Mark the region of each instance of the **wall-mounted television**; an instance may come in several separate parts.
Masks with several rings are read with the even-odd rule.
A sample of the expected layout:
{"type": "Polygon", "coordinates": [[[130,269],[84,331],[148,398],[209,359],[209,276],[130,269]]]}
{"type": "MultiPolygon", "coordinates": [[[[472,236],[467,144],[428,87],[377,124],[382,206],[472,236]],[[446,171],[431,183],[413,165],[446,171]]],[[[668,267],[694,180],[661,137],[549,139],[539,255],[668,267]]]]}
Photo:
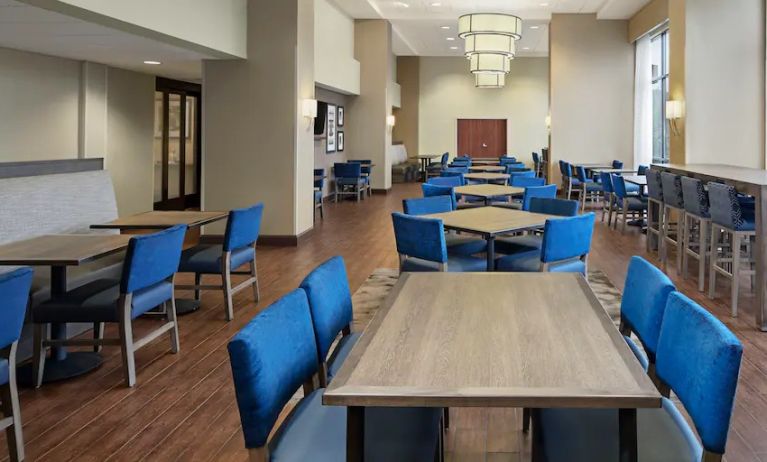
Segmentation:
{"type": "Polygon", "coordinates": [[[325,133],[325,129],[327,117],[327,103],[319,101],[317,108],[317,115],[314,121],[314,136],[322,135],[325,133]]]}

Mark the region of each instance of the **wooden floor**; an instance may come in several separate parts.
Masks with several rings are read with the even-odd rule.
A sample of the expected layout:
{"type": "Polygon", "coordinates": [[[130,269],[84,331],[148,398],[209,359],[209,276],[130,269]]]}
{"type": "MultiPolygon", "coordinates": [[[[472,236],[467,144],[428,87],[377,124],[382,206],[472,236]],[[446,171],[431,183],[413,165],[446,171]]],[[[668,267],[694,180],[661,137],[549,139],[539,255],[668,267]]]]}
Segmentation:
{"type": "MultiPolygon", "coordinates": [[[[312,268],[334,254],[345,257],[352,290],[356,290],[376,267],[397,268],[397,262],[390,213],[401,208],[402,198],[420,196],[419,185],[396,185],[389,195],[379,195],[360,203],[326,204],[325,218],[300,248],[259,248],[258,259],[262,301],[256,306],[249,290],[236,295],[235,321],[226,324],[221,294],[212,291],[204,295],[202,310],[180,319],[181,353],[170,355],[169,342],[160,338],[137,353],[138,383],[133,390],[123,387],[118,348],[105,348],[106,364],[91,374],[63,383],[46,385],[39,390],[22,390],[21,405],[28,460],[64,461],[69,460],[237,460],[246,460],[226,349],[227,341],[265,306],[295,287],[312,268]]],[[[684,282],[671,273],[680,290],[702,303],[733,329],[746,346],[738,395],[728,446],[727,462],[767,460],[767,335],[753,328],[753,295],[743,290],[740,319],[730,319],[724,299],[710,301],[698,294],[694,280],[684,282]]],[[[453,410],[447,447],[450,461],[507,461],[528,460],[527,442],[518,430],[520,419],[515,410],[453,410]]],[[[617,287],[622,287],[629,256],[644,255],[644,237],[632,228],[625,236],[598,223],[590,261],[593,268],[603,270],[617,287]]],[[[728,285],[722,283],[719,296],[727,297],[728,285]]],[[[138,330],[149,325],[151,321],[140,320],[138,330]]],[[[3,436],[0,451],[7,455],[3,436]]]]}

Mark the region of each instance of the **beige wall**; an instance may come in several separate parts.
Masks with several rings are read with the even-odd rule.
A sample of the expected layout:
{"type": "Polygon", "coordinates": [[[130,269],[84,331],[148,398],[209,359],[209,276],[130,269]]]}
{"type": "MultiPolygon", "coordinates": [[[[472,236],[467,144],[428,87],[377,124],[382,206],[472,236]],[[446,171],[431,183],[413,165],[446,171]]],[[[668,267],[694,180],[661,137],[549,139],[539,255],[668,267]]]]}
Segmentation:
{"type": "Polygon", "coordinates": [[[421,57],[420,62],[420,101],[418,117],[419,143],[418,152],[433,154],[448,152],[454,157],[457,153],[457,120],[474,118],[507,119],[507,152],[523,161],[531,163],[531,151],[539,152],[542,147],[548,144],[545,121],[548,111],[549,64],[547,58],[519,58],[512,61],[511,70],[504,89],[476,89],[473,77],[469,72],[466,59],[459,57],[421,57]]]}
{"type": "MultiPolygon", "coordinates": [[[[203,96],[205,105],[203,127],[203,206],[208,209],[228,209],[264,202],[265,206],[262,235],[295,236],[307,230],[312,220],[312,199],[313,137],[310,125],[301,114],[301,100],[313,96],[314,82],[312,54],[299,49],[313,42],[313,28],[307,24],[307,10],[313,6],[312,0],[250,0],[248,11],[248,60],[206,61],[203,68],[203,96]],[[299,35],[299,22],[305,33],[299,35]]],[[[222,228],[211,227],[207,232],[223,232],[222,228]]]]}
{"type": "Polygon", "coordinates": [[[354,59],[354,20],[347,16],[327,0],[315,0],[314,30],[315,74],[316,83],[326,88],[349,94],[359,94],[360,88],[360,63],[354,59]]]}
{"type": "Polygon", "coordinates": [[[634,42],[639,38],[656,28],[668,20],[669,0],[653,0],[646,5],[629,20],[628,31],[628,37],[630,42],[634,42]]]}
{"type": "Polygon", "coordinates": [[[403,142],[409,156],[414,157],[419,154],[419,125],[420,91],[420,57],[412,56],[402,56],[397,58],[397,80],[401,89],[401,108],[393,110],[397,121],[392,137],[394,142],[403,142]]]}
{"type": "Polygon", "coordinates": [[[628,22],[616,20],[597,20],[595,15],[554,14],[550,26],[551,90],[551,157],[553,166],[560,159],[576,162],[588,162],[621,159],[627,167],[633,165],[633,115],[634,47],[627,40],[628,22]]]}
{"type": "Polygon", "coordinates": [[[314,140],[314,168],[323,168],[328,177],[325,181],[324,196],[328,196],[332,190],[329,183],[332,179],[332,173],[331,169],[336,162],[342,163],[347,161],[349,149],[349,139],[353,137],[353,133],[347,130],[348,124],[346,123],[352,116],[348,102],[352,97],[318,87],[315,90],[315,95],[318,101],[334,104],[345,108],[345,127],[338,127],[338,131],[344,131],[345,141],[344,151],[340,152],[338,151],[331,153],[326,153],[326,138],[318,136],[314,140]]]}

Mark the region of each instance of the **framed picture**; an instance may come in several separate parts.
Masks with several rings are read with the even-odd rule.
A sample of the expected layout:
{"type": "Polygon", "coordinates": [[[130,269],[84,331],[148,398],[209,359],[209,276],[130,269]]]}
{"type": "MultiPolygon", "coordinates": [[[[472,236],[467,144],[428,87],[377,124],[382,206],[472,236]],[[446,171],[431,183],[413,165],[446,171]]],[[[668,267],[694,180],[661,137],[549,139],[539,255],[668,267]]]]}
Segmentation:
{"type": "Polygon", "coordinates": [[[342,106],[338,106],[338,113],[337,115],[338,119],[337,123],[338,127],[342,127],[344,126],[345,114],[345,108],[342,106]]]}
{"type": "Polygon", "coordinates": [[[337,148],[337,106],[328,103],[327,107],[326,152],[329,153],[336,152],[337,148]]]}
{"type": "Polygon", "coordinates": [[[337,149],[339,152],[344,151],[344,133],[343,131],[339,131],[337,135],[338,135],[337,144],[337,149]]]}

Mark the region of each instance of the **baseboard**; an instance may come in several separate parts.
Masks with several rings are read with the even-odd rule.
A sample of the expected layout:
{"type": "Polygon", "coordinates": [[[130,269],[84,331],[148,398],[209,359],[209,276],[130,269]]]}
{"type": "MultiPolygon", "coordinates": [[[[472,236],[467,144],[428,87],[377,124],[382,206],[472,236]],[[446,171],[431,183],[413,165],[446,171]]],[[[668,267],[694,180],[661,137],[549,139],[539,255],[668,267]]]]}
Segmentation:
{"type": "MultiPolygon", "coordinates": [[[[310,235],[313,229],[309,229],[298,235],[261,235],[258,240],[257,245],[262,246],[287,247],[297,247],[310,235]]],[[[200,237],[200,244],[222,244],[224,236],[220,234],[208,234],[200,237]]]]}
{"type": "Polygon", "coordinates": [[[372,189],[372,191],[373,194],[381,194],[385,195],[389,193],[390,191],[390,189],[375,189],[376,188],[372,189]]]}

